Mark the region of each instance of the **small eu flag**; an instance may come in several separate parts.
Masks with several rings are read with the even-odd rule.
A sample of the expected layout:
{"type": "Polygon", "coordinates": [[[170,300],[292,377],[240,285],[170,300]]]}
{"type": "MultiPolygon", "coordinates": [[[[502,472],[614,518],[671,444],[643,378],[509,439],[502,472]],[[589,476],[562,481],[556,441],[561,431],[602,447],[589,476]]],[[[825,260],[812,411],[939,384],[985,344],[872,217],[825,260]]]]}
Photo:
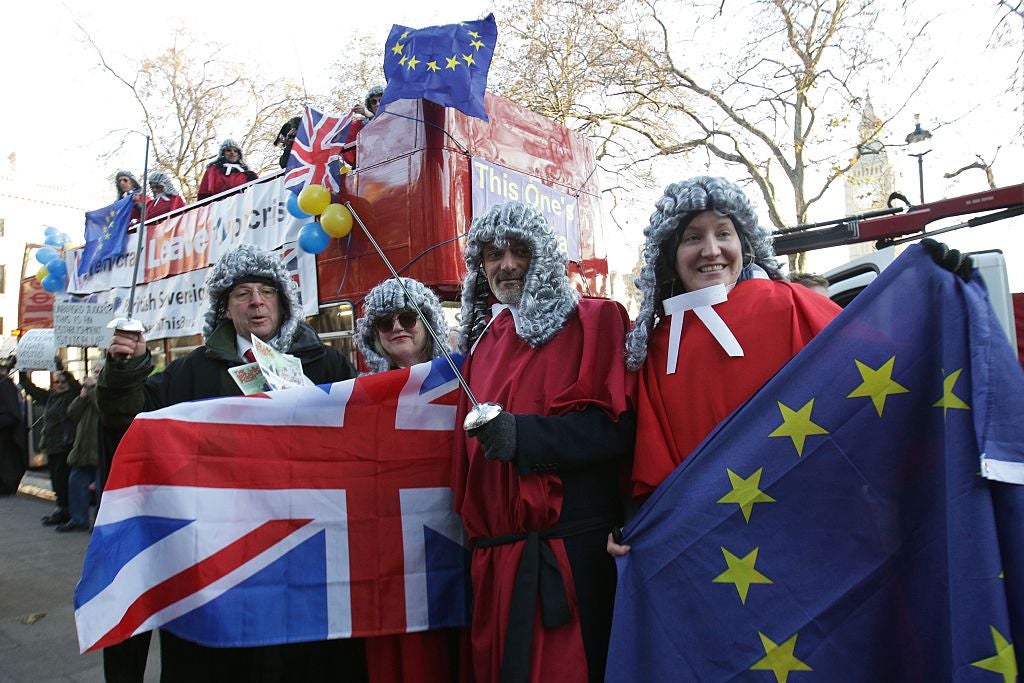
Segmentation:
{"type": "Polygon", "coordinates": [[[388,82],[380,104],[382,110],[388,103],[401,99],[423,98],[444,106],[453,107],[468,115],[487,120],[484,102],[487,76],[497,39],[496,24],[492,13],[482,20],[416,29],[398,25],[393,25],[385,49],[384,72],[388,82]]]}
{"type": "Polygon", "coordinates": [[[127,227],[131,217],[133,198],[131,195],[121,199],[106,207],[85,213],[85,237],[86,243],[78,266],[78,275],[83,276],[92,269],[95,264],[101,263],[105,260],[118,257],[124,253],[127,227]]]}

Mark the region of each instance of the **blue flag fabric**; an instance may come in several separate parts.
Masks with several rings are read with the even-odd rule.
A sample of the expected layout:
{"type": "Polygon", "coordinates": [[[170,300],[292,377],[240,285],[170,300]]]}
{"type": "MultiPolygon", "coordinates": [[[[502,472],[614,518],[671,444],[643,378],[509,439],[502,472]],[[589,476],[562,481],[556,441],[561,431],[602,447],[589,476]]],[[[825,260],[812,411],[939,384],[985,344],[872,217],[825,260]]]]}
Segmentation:
{"type": "Polygon", "coordinates": [[[890,267],[766,386],[722,424],[653,494],[624,532],[632,551],[620,560],[607,681],[972,681],[1015,681],[1024,657],[1024,486],[981,477],[992,462],[1019,476],[1024,467],[1024,374],[998,324],[978,277],[967,284],[939,266],[917,245],[890,267]]]}
{"type": "Polygon", "coordinates": [[[385,49],[384,71],[387,83],[380,105],[383,110],[388,103],[401,99],[423,98],[447,107],[453,107],[464,113],[488,121],[484,101],[488,71],[496,44],[498,30],[492,13],[482,20],[418,29],[394,25],[389,35],[385,49]]]}
{"type": "Polygon", "coordinates": [[[120,257],[124,252],[128,225],[130,221],[133,203],[133,197],[129,196],[119,200],[108,206],[85,213],[85,245],[79,262],[78,275],[82,276],[91,270],[95,264],[101,264],[104,260],[120,257]]]}

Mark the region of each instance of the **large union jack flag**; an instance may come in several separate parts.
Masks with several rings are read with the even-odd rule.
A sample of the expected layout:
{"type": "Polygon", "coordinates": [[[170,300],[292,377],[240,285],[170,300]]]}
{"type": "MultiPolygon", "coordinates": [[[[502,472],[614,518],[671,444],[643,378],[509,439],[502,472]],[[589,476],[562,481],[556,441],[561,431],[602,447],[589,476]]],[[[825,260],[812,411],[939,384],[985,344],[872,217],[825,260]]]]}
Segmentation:
{"type": "Polygon", "coordinates": [[[138,416],[120,444],[75,594],[76,622],[82,652],[116,644],[134,634],[160,627],[192,641],[211,646],[244,646],[402,633],[468,624],[468,554],[462,522],[453,511],[449,477],[457,382],[444,360],[325,386],[181,404],[138,416]]]}
{"type": "Polygon", "coordinates": [[[342,151],[352,119],[352,112],[342,116],[324,114],[307,105],[302,116],[302,121],[293,143],[284,181],[284,186],[297,193],[310,184],[323,185],[335,193],[340,192],[341,170],[343,164],[342,151]]]}

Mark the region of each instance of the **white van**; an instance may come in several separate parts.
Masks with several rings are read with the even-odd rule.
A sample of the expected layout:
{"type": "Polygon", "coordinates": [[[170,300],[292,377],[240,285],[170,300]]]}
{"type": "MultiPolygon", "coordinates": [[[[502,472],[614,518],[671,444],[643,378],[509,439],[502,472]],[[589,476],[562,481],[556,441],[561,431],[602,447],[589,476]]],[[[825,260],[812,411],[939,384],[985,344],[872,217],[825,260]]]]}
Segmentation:
{"type": "MultiPolygon", "coordinates": [[[[829,282],[829,297],[843,308],[862,290],[896,259],[895,247],[888,247],[851,261],[827,272],[823,275],[829,282]]],[[[1016,350],[1017,344],[1012,297],[1010,293],[1005,258],[1001,250],[988,250],[969,253],[984,283],[997,318],[1012,347],[1016,350]]]]}

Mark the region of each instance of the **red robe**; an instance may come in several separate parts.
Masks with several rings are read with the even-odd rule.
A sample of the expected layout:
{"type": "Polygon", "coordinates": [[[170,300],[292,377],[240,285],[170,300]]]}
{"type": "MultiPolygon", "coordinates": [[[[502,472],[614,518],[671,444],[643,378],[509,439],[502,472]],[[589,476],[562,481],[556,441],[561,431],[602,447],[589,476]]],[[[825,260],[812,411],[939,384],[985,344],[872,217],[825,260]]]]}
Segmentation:
{"type": "Polygon", "coordinates": [[[160,195],[157,199],[147,199],[147,220],[163,215],[183,207],[184,202],[180,195],[160,195]]]}
{"type": "MultiPolygon", "coordinates": [[[[348,133],[345,142],[346,144],[356,142],[358,134],[369,122],[369,119],[363,118],[357,118],[352,121],[349,127],[348,133]]],[[[357,154],[356,147],[353,147],[344,151],[342,155],[346,163],[355,169],[357,158],[357,154]]]]}
{"type": "MultiPolygon", "coordinates": [[[[636,377],[625,368],[623,349],[628,320],[621,306],[610,300],[584,299],[556,337],[537,348],[531,348],[516,332],[512,315],[503,310],[483,335],[465,364],[464,372],[478,402],[497,402],[508,412],[552,416],[596,405],[613,420],[632,408],[636,377]]],[[[456,438],[453,484],[456,509],[461,515],[471,540],[548,529],[558,522],[563,506],[562,478],[554,474],[519,474],[516,464],[486,460],[476,438],[456,438]]],[[[482,682],[499,680],[514,580],[526,543],[521,541],[474,549],[472,559],[474,603],[471,631],[474,681],[482,682]]],[[[571,621],[557,628],[544,628],[538,607],[533,624],[530,669],[531,681],[586,682],[587,668],[580,628],[577,596],[563,540],[550,538],[549,544],[557,559],[569,603],[571,621]]],[[[461,424],[468,407],[468,399],[462,397],[457,424],[461,424]]]]}
{"type": "Polygon", "coordinates": [[[257,174],[250,170],[239,171],[231,164],[227,164],[230,168],[228,173],[216,162],[207,167],[198,189],[198,198],[203,199],[226,191],[244,184],[257,178],[257,174]]]}
{"type": "Polygon", "coordinates": [[[729,328],[743,349],[743,357],[730,357],[692,311],[685,312],[676,372],[669,376],[666,372],[670,321],[660,320],[650,339],[647,358],[641,371],[637,413],[637,438],[633,468],[634,496],[648,495],[688,456],[719,423],[755,393],[842,310],[829,299],[800,285],[762,279],[741,281],[729,294],[728,300],[713,307],[729,328]]]}

